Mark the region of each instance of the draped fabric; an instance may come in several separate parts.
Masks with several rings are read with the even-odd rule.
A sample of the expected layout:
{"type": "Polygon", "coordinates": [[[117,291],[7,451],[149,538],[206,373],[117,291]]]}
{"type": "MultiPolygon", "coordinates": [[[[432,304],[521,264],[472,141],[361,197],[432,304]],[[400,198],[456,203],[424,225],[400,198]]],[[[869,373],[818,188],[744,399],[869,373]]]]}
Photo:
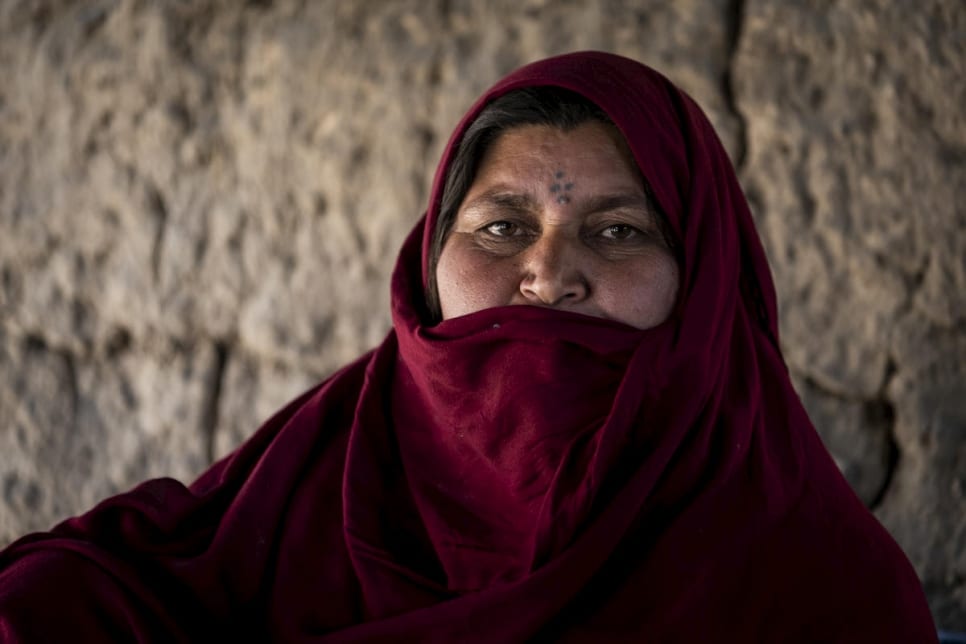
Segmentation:
{"type": "Polygon", "coordinates": [[[66,640],[202,641],[231,638],[297,642],[406,641],[504,642],[529,640],[683,642],[929,642],[937,639],[919,581],[900,549],[851,491],[817,437],[792,387],[779,347],[775,291],[752,218],[725,151],[696,103],[656,72],[630,59],[584,51],[534,63],[507,76],[477,101],[455,131],[438,168],[427,212],[403,245],[392,280],[393,329],[381,345],[290,404],[243,445],[188,487],[169,479],[150,481],[44,533],[26,536],[0,554],[0,635],[5,641],[66,640]],[[621,131],[668,221],[681,262],[679,298],[668,321],[650,330],[551,309],[521,306],[497,307],[429,326],[421,319],[430,242],[446,173],[464,129],[487,103],[513,89],[541,85],[569,88],[601,106],[621,131]]]}

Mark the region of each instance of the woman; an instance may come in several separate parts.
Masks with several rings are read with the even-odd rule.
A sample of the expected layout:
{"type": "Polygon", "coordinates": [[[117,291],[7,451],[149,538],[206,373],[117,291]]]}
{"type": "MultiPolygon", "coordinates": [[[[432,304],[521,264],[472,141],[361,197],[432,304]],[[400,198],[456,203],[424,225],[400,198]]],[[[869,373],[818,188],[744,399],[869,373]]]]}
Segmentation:
{"type": "Polygon", "coordinates": [[[238,638],[278,641],[518,641],[530,639],[678,642],[929,642],[937,639],[919,582],[899,548],[856,498],[821,445],[793,390],[779,349],[774,289],[748,209],[721,145],[695,103],[654,71],[616,55],[588,52],[551,58],[517,70],[485,94],[457,127],[437,171],[429,209],[403,246],[393,278],[393,330],[382,345],[284,408],[235,453],[215,465],[188,489],[172,480],[151,481],[43,534],[27,536],[0,556],[0,632],[9,638],[98,639],[135,635],[146,642],[238,638]]]}

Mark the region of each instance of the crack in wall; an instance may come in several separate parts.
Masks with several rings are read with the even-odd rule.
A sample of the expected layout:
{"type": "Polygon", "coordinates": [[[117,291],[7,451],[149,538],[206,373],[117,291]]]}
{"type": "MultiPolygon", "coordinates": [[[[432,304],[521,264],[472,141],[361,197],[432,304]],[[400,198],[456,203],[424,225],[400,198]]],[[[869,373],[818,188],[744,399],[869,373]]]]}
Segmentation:
{"type": "Polygon", "coordinates": [[[897,441],[895,429],[895,413],[894,406],[883,397],[866,404],[864,412],[869,425],[878,425],[884,427],[886,444],[885,465],[885,472],[882,482],[867,506],[873,512],[880,508],[891,489],[898,469],[902,454],[897,441]]]}
{"type": "Polygon", "coordinates": [[[883,475],[882,479],[867,505],[871,511],[876,511],[883,503],[892,488],[902,457],[902,453],[896,434],[896,416],[895,407],[887,394],[889,384],[897,371],[897,365],[891,357],[887,363],[882,385],[874,396],[868,398],[862,397],[848,396],[824,386],[809,375],[802,375],[801,380],[806,386],[825,397],[844,403],[857,403],[862,405],[862,431],[875,431],[884,433],[883,475]]]}
{"type": "Polygon", "coordinates": [[[896,429],[896,412],[894,403],[888,397],[888,388],[898,370],[897,362],[890,356],[887,361],[883,381],[879,389],[876,399],[867,403],[866,418],[871,424],[875,422],[877,413],[880,423],[885,429],[887,445],[886,473],[882,484],[869,505],[869,509],[874,511],[881,507],[891,490],[902,456],[902,452],[898,441],[896,429]],[[871,406],[876,405],[878,410],[871,406]]]}
{"type": "Polygon", "coordinates": [[[67,376],[68,395],[70,403],[71,417],[70,422],[69,435],[74,435],[77,427],[80,410],[80,387],[78,378],[76,361],[74,356],[71,352],[65,351],[60,352],[64,365],[67,376]]]}
{"type": "Polygon", "coordinates": [[[744,167],[746,161],[748,146],[747,121],[737,104],[735,93],[735,74],[736,58],[742,34],[742,29],[745,19],[745,0],[730,0],[727,4],[725,13],[726,51],[727,62],[722,78],[722,89],[726,105],[737,123],[737,131],[735,157],[733,161],[736,171],[740,172],[744,167]]]}
{"type": "Polygon", "coordinates": [[[217,341],[214,345],[215,354],[211,371],[205,385],[206,389],[203,403],[201,419],[201,429],[204,439],[205,456],[209,464],[214,462],[215,452],[215,442],[220,414],[221,401],[225,376],[230,355],[230,345],[224,341],[217,341]]]}
{"type": "Polygon", "coordinates": [[[155,229],[150,258],[152,276],[156,284],[160,279],[160,272],[161,258],[168,219],[168,210],[163,197],[155,186],[147,186],[147,202],[149,212],[155,220],[155,229]]]}

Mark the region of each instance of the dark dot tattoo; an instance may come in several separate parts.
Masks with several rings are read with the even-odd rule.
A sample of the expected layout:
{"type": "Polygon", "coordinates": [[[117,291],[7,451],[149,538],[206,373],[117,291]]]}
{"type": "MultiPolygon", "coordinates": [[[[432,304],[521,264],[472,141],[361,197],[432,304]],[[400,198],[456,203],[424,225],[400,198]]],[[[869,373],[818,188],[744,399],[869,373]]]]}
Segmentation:
{"type": "Polygon", "coordinates": [[[557,170],[554,175],[555,180],[549,187],[551,194],[556,195],[556,202],[562,204],[570,203],[571,198],[569,194],[568,194],[574,186],[574,182],[562,182],[566,174],[561,170],[557,170]]]}

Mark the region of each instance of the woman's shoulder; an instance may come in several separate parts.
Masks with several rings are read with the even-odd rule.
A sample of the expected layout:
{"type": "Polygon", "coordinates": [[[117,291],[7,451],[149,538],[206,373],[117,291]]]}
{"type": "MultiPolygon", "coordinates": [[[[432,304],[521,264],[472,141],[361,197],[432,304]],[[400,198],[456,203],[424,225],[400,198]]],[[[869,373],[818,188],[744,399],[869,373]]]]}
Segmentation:
{"type": "Polygon", "coordinates": [[[921,583],[911,563],[896,541],[843,481],[826,485],[809,485],[799,503],[782,524],[784,552],[772,551],[762,565],[778,565],[788,571],[787,583],[781,593],[808,599],[800,615],[803,630],[814,634],[816,641],[936,642],[936,631],[921,583]]]}

